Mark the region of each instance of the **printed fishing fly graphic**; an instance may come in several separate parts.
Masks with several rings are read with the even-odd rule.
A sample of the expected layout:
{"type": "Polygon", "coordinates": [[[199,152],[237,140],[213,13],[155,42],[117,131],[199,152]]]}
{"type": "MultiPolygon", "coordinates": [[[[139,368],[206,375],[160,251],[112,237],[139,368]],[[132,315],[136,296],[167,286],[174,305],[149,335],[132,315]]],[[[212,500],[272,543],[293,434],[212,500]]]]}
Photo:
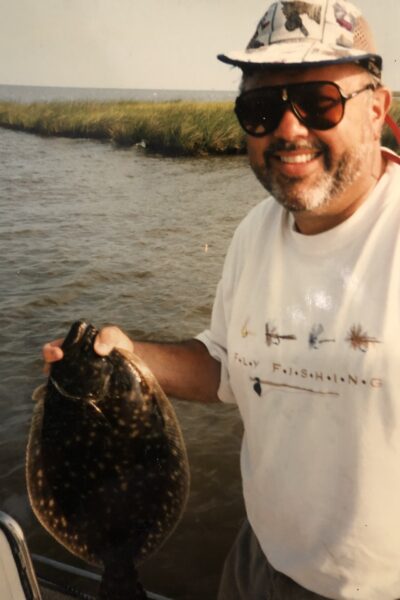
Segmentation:
{"type": "MultiPolygon", "coordinates": [[[[351,327],[345,339],[350,345],[352,349],[367,352],[370,347],[377,344],[383,343],[376,338],[369,335],[364,331],[361,325],[358,324],[351,327]]],[[[296,334],[282,334],[278,333],[277,327],[273,326],[269,321],[265,325],[265,340],[268,347],[281,345],[281,341],[300,341],[296,334]]],[[[313,324],[308,337],[308,347],[314,349],[319,349],[321,345],[328,343],[337,343],[336,339],[332,337],[322,337],[324,333],[324,327],[321,323],[313,324]]],[[[256,334],[248,329],[248,318],[246,321],[243,325],[240,332],[242,338],[246,338],[250,335],[256,334]]]]}
{"type": "Polygon", "coordinates": [[[269,323],[266,323],[265,332],[266,342],[268,346],[275,345],[279,345],[281,342],[281,340],[295,340],[297,339],[295,335],[282,335],[278,334],[275,327],[270,327],[269,323]]]}
{"type": "Polygon", "coordinates": [[[367,333],[362,331],[361,325],[356,325],[351,327],[350,331],[346,339],[354,350],[359,350],[363,352],[367,352],[370,346],[373,345],[383,343],[376,339],[377,338],[369,337],[367,333]]]}
{"type": "Polygon", "coordinates": [[[241,332],[241,337],[244,338],[248,337],[250,335],[254,335],[253,332],[248,329],[249,318],[248,317],[242,327],[241,332]]]}
{"type": "MultiPolygon", "coordinates": [[[[361,324],[352,325],[348,331],[347,335],[342,334],[339,338],[326,336],[324,326],[320,323],[314,323],[309,331],[308,337],[305,330],[303,335],[280,333],[281,329],[272,320],[265,324],[264,338],[270,359],[262,358],[256,354],[250,357],[244,352],[235,352],[232,359],[244,368],[250,370],[249,379],[253,390],[258,397],[262,397],[265,390],[279,389],[296,392],[305,392],[311,395],[328,396],[340,396],[349,385],[354,389],[370,388],[377,391],[384,386],[384,381],[378,372],[371,373],[369,366],[363,374],[365,367],[360,364],[351,366],[354,361],[341,361],[341,368],[330,360],[310,364],[310,355],[304,353],[307,347],[313,352],[317,350],[324,354],[322,348],[326,344],[339,344],[345,349],[367,353],[374,347],[383,343],[379,339],[368,334],[361,324]],[[283,342],[294,342],[295,344],[281,350],[279,354],[274,354],[273,348],[280,346],[283,342]],[[293,349],[299,346],[298,350],[293,349]]],[[[255,329],[251,331],[247,328],[250,320],[248,317],[240,330],[243,341],[248,335],[257,335],[255,329]]],[[[374,360],[375,368],[379,369],[374,360]]]]}
{"type": "Polygon", "coordinates": [[[309,347],[315,349],[319,349],[320,345],[326,343],[334,343],[336,339],[328,339],[320,337],[324,331],[324,328],[322,324],[313,325],[313,326],[309,335],[309,347]]]}

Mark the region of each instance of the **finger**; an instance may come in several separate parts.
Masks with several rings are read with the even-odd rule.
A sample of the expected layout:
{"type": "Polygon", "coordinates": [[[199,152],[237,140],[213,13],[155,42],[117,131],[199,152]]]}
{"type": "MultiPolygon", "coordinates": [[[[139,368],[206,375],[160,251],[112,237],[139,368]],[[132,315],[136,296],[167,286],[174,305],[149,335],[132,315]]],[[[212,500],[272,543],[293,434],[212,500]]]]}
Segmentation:
{"type": "Polygon", "coordinates": [[[118,327],[112,326],[108,326],[101,329],[95,340],[94,347],[95,352],[101,356],[106,356],[116,347],[125,349],[131,352],[133,351],[133,343],[118,327]]]}
{"type": "Polygon", "coordinates": [[[53,341],[45,344],[42,349],[43,360],[48,363],[54,362],[63,359],[63,352],[60,346],[64,339],[60,338],[53,341]]]}
{"type": "Polygon", "coordinates": [[[51,367],[51,363],[55,362],[63,358],[63,351],[60,347],[64,339],[60,338],[53,341],[45,344],[42,348],[42,353],[44,361],[43,372],[47,377],[50,373],[51,367]]]}
{"type": "Polygon", "coordinates": [[[42,370],[44,375],[49,376],[50,374],[51,368],[51,364],[49,363],[44,363],[43,369],[42,370]]]}

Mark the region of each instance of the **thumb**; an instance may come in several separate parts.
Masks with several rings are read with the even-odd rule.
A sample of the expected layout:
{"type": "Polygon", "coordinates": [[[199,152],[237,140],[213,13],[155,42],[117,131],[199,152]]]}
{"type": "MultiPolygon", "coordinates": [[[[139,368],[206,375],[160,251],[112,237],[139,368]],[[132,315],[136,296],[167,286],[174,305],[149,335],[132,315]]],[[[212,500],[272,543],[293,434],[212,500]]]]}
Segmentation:
{"type": "Polygon", "coordinates": [[[100,330],[94,342],[94,351],[101,356],[107,356],[115,347],[125,349],[131,352],[133,351],[133,343],[126,334],[123,333],[118,327],[112,326],[107,326],[100,330]]]}

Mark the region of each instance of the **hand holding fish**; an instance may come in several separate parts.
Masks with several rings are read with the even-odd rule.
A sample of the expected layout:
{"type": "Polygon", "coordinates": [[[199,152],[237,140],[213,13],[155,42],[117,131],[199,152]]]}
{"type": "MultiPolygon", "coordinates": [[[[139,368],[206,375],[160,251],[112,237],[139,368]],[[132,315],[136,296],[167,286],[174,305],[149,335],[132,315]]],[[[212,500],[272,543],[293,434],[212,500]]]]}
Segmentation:
{"type": "MultiPolygon", "coordinates": [[[[207,349],[200,341],[193,339],[180,342],[154,342],[132,341],[118,326],[105,326],[99,330],[94,342],[93,348],[96,354],[103,357],[109,355],[114,348],[134,353],[146,363],[157,379],[166,394],[174,397],[192,401],[207,402],[213,402],[218,401],[217,392],[220,380],[220,363],[209,354],[207,349]]],[[[64,339],[60,338],[45,344],[42,349],[42,353],[44,361],[44,374],[49,375],[51,365],[63,358],[63,352],[61,348],[64,339]]]]}
{"type": "Polygon", "coordinates": [[[134,350],[134,345],[132,341],[121,329],[116,326],[106,326],[99,331],[94,343],[94,351],[101,356],[106,356],[115,348],[126,350],[132,353],[134,350]]]}
{"type": "MultiPolygon", "coordinates": [[[[106,326],[100,330],[96,338],[93,346],[96,353],[101,356],[107,356],[114,348],[118,348],[133,352],[134,348],[134,344],[126,334],[119,328],[115,326],[106,326]]],[[[61,346],[64,340],[62,337],[45,344],[42,349],[42,353],[44,361],[44,373],[48,376],[50,369],[51,363],[61,360],[63,357],[63,353],[61,346]]]]}

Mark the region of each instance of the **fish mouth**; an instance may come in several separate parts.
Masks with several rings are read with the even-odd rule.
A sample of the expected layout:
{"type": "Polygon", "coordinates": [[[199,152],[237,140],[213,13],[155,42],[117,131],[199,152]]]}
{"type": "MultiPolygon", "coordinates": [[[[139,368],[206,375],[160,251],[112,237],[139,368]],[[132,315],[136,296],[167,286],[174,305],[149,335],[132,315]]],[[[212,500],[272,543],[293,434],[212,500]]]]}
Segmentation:
{"type": "Polygon", "coordinates": [[[94,339],[97,334],[96,328],[88,323],[84,320],[80,320],[73,323],[62,345],[62,350],[64,351],[71,347],[79,344],[82,345],[83,343],[91,345],[94,339]]]}
{"type": "Polygon", "coordinates": [[[113,367],[108,357],[102,357],[96,354],[93,347],[98,331],[95,327],[84,320],[79,320],[72,324],[61,347],[64,353],[62,360],[52,363],[49,379],[53,386],[61,396],[74,400],[81,400],[99,402],[104,398],[107,392],[113,367]]]}

